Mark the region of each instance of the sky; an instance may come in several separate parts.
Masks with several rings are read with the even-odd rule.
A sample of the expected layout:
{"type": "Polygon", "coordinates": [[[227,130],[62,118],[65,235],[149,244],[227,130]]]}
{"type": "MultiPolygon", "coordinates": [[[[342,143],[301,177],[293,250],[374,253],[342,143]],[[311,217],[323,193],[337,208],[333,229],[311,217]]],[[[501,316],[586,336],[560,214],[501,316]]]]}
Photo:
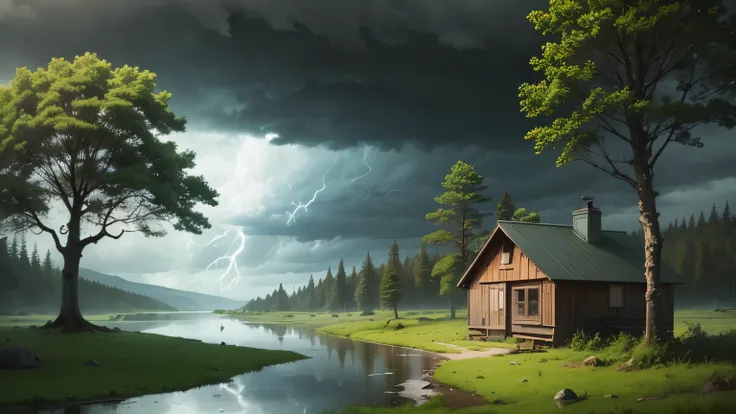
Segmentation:
{"type": "MultiPolygon", "coordinates": [[[[459,160],[472,164],[483,176],[492,200],[484,209],[494,213],[501,194],[508,190],[517,206],[539,212],[544,222],[570,224],[572,210],[581,206],[580,196],[593,196],[603,212],[603,224],[606,229],[631,231],[638,227],[635,192],[626,184],[581,163],[555,168],[555,153],[534,155],[533,144],[523,137],[535,124],[519,111],[518,85],[539,80],[527,62],[540,51],[541,39],[524,17],[532,10],[545,7],[545,0],[404,2],[392,0],[318,1],[256,0],[4,0],[0,2],[0,83],[9,82],[17,66],[44,67],[52,57],[72,58],[89,50],[119,66],[129,64],[157,72],[159,88],[172,92],[171,109],[188,119],[187,132],[166,137],[197,153],[196,174],[202,174],[221,194],[218,207],[200,209],[209,216],[213,228],[198,236],[171,231],[165,238],[147,239],[135,233],[89,246],[82,259],[82,266],[133,280],[247,300],[267,293],[283,282],[286,289],[306,283],[311,273],[320,278],[343,258],[348,268],[359,265],[367,253],[384,262],[393,239],[398,241],[402,256],[416,254],[423,235],[434,229],[423,217],[438,206],[432,199],[441,193],[441,183],[450,166],[459,160]]],[[[670,145],[658,164],[655,177],[662,222],[736,200],[733,132],[710,127],[699,131],[706,146],[700,149],[670,145]]],[[[27,234],[29,243],[37,243],[40,250],[53,249],[50,237],[27,234]]],[[[62,220],[61,212],[55,212],[48,220],[62,220]]]]}

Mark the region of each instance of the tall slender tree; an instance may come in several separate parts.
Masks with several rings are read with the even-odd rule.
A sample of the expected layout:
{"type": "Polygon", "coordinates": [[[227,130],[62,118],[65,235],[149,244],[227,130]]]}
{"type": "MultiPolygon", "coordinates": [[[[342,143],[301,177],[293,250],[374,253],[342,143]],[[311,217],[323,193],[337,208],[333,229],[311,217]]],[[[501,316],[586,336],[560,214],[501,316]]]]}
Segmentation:
{"type": "Polygon", "coordinates": [[[355,300],[360,310],[365,314],[372,314],[376,304],[375,299],[377,295],[376,280],[376,272],[369,252],[368,252],[364,261],[363,261],[359,275],[359,281],[355,293],[355,300]]]}
{"type": "MultiPolygon", "coordinates": [[[[427,219],[444,228],[424,236],[424,241],[430,243],[444,244],[451,243],[458,249],[460,266],[451,266],[435,274],[442,275],[442,279],[449,286],[453,280],[458,280],[461,274],[469,262],[472,245],[471,241],[477,238],[482,230],[482,221],[484,216],[489,214],[480,213],[478,206],[491,200],[481,193],[488,188],[483,183],[483,178],[469,164],[459,161],[452,166],[442,185],[446,191],[434,200],[443,207],[426,215],[427,219]],[[449,271],[458,272],[451,275],[449,271]]],[[[449,296],[451,318],[455,318],[455,310],[452,298],[455,288],[441,289],[441,294],[449,296]]]]}
{"type": "Polygon", "coordinates": [[[637,195],[641,226],[645,237],[643,276],[646,280],[646,343],[656,340],[661,324],[659,294],[662,239],[656,202],[655,165],[671,142],[697,148],[704,146],[696,133],[697,127],[708,123],[732,129],[736,124],[736,107],[732,98],[736,89],[736,73],[733,69],[736,58],[736,20],[728,17],[728,13],[721,0],[658,0],[636,1],[606,0],[592,1],[560,0],[551,2],[547,11],[531,11],[528,18],[537,31],[552,38],[542,49],[542,55],[531,59],[531,66],[544,76],[538,83],[522,83],[519,94],[522,111],[529,117],[544,116],[550,124],[534,127],[524,138],[535,141],[535,152],[540,153],[548,148],[561,150],[556,166],[580,160],[628,184],[637,195]]]}
{"type": "Polygon", "coordinates": [[[174,141],[163,141],[160,137],[185,130],[186,119],[174,116],[167,105],[172,95],[166,91],[156,92],[156,74],[127,65],[117,68],[89,52],[70,61],[61,58],[52,60],[47,67],[34,70],[20,68],[8,87],[0,86],[0,181],[11,184],[0,195],[0,213],[18,230],[34,229],[49,234],[63,259],[60,315],[46,327],[67,331],[102,330],[84,319],[79,308],[79,267],[84,248],[107,238],[118,239],[128,232],[139,232],[147,236],[162,236],[167,232],[161,227],[154,227],[157,222],[172,223],[174,229],[199,234],[210,225],[206,217],[194,208],[201,203],[215,207],[218,194],[202,177],[188,174],[195,165],[195,152],[178,150],[174,141]],[[50,227],[45,219],[54,201],[60,202],[66,212],[65,223],[58,231],[50,227]],[[83,237],[84,231],[93,230],[89,236],[83,237]]]}
{"type": "Polygon", "coordinates": [[[401,285],[401,275],[400,270],[401,260],[399,254],[398,242],[394,241],[390,250],[387,263],[381,280],[380,293],[382,302],[385,306],[394,311],[395,318],[399,319],[397,307],[402,298],[401,285]]]}
{"type": "Polygon", "coordinates": [[[413,272],[414,278],[414,287],[416,290],[418,300],[421,304],[422,309],[425,308],[431,296],[430,290],[433,286],[430,282],[431,273],[432,269],[429,257],[427,253],[425,243],[422,243],[420,249],[414,262],[413,272]]]}
{"type": "Polygon", "coordinates": [[[338,268],[332,290],[330,301],[330,310],[333,311],[345,310],[347,303],[347,277],[344,265],[344,261],[341,259],[339,263],[338,268]]]}

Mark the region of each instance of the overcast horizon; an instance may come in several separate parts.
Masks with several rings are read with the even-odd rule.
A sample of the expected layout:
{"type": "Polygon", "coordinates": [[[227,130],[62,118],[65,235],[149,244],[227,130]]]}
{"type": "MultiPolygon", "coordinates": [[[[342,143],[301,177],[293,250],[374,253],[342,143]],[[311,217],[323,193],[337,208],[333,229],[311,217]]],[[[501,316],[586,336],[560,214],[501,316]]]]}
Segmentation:
{"type": "MultiPolygon", "coordinates": [[[[160,0],[142,1],[43,0],[0,3],[0,83],[7,84],[18,66],[45,67],[53,56],[69,58],[91,50],[117,67],[128,64],[158,73],[158,87],[172,92],[171,109],[189,120],[186,132],[165,137],[197,153],[196,174],[202,174],[221,194],[217,208],[202,208],[214,227],[200,236],[171,231],[166,237],[147,239],[135,233],[86,248],[82,267],[136,281],[245,300],[269,293],[282,282],[287,290],[306,283],[311,273],[317,280],[344,258],[348,273],[370,251],[376,262],[384,262],[393,239],[398,241],[402,257],[417,254],[422,236],[434,228],[423,216],[438,207],[432,198],[442,193],[441,183],[450,166],[460,159],[474,166],[489,187],[487,209],[493,213],[504,190],[510,193],[516,206],[539,212],[544,223],[570,224],[572,210],[582,206],[581,195],[593,196],[603,215],[604,229],[630,231],[638,228],[637,195],[626,184],[579,162],[556,169],[554,152],[535,156],[532,143],[522,138],[534,124],[519,111],[518,85],[539,79],[527,63],[540,49],[540,38],[525,18],[529,11],[549,4],[541,0],[396,3],[392,0],[291,2],[284,0],[160,0]],[[219,268],[206,268],[222,256],[219,268]],[[238,265],[225,272],[231,259],[238,265]]],[[[662,224],[736,200],[733,131],[711,127],[698,130],[705,144],[700,150],[673,144],[658,162],[655,181],[662,224]]],[[[26,234],[29,243],[54,252],[50,236],[26,234]]],[[[56,211],[48,221],[58,228],[62,216],[56,211]]],[[[492,229],[495,218],[491,217],[485,227],[492,229]]]]}

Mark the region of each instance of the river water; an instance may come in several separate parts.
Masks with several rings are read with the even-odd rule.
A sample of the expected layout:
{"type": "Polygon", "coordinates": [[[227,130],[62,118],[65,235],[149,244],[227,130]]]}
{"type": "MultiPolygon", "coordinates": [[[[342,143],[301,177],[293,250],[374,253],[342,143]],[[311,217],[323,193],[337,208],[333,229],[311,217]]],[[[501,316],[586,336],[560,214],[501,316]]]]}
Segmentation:
{"type": "Polygon", "coordinates": [[[407,382],[414,384],[422,378],[423,373],[433,368],[440,360],[431,354],[404,348],[375,344],[318,334],[310,329],[273,325],[249,324],[212,314],[199,314],[175,320],[106,323],[110,327],[173,336],[198,339],[211,343],[225,342],[233,345],[293,351],[311,357],[305,360],[267,367],[260,371],[236,376],[231,383],[203,387],[183,392],[149,395],[130,399],[117,404],[97,404],[73,407],[43,413],[66,414],[105,414],[110,413],[145,414],[151,413],[162,414],[239,413],[248,414],[311,414],[344,407],[351,404],[370,406],[388,406],[407,402],[405,396],[396,392],[402,389],[396,386],[407,382]]]}

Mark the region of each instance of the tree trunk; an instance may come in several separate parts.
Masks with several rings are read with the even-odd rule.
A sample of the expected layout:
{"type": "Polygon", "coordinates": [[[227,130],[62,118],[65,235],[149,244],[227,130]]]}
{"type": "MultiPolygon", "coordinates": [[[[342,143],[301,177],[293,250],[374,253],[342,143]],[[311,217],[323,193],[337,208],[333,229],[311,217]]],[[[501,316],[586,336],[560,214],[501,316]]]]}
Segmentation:
{"type": "Polygon", "coordinates": [[[645,276],[647,287],[645,296],[646,304],[646,318],[645,343],[650,343],[657,340],[664,334],[661,330],[659,291],[660,282],[661,260],[662,245],[663,241],[660,229],[659,216],[656,207],[656,194],[653,188],[652,176],[648,171],[648,167],[643,172],[637,174],[639,200],[640,222],[644,233],[645,253],[645,276]]]}
{"type": "Polygon", "coordinates": [[[454,320],[455,318],[455,311],[453,303],[452,298],[449,299],[450,315],[450,319],[454,320]]]}
{"type": "Polygon", "coordinates": [[[69,224],[69,235],[67,241],[66,251],[63,252],[64,265],[62,271],[62,287],[61,304],[58,316],[54,321],[44,325],[44,328],[49,328],[61,332],[105,331],[110,332],[112,331],[105,327],[97,326],[84,319],[81,313],[79,303],[79,273],[80,261],[82,256],[79,244],[79,224],[77,220],[77,225],[69,224]]]}
{"type": "Polygon", "coordinates": [[[398,320],[399,318],[398,314],[397,307],[395,304],[393,307],[395,318],[396,319],[398,320]]]}

